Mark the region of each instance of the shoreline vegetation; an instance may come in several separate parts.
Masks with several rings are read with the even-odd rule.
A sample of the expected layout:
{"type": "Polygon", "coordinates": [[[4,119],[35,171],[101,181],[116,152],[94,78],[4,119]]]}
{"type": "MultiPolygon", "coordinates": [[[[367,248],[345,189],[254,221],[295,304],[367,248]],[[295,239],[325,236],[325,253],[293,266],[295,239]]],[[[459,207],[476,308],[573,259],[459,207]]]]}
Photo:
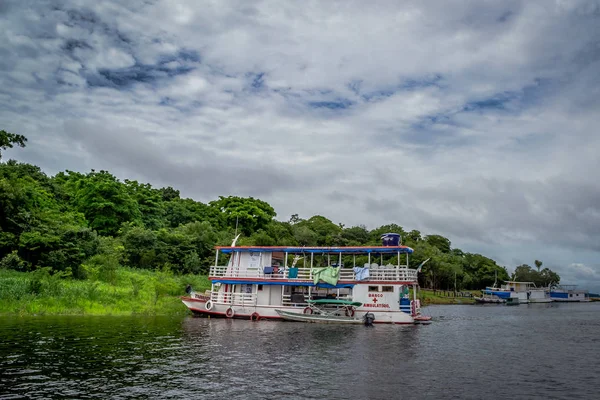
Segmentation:
{"type": "Polygon", "coordinates": [[[197,275],[175,275],[169,271],[150,271],[119,267],[111,278],[102,277],[83,280],[65,279],[56,275],[52,275],[47,271],[23,272],[0,270],[0,315],[153,315],[186,315],[190,311],[181,303],[180,296],[185,295],[186,284],[191,284],[195,291],[199,292],[211,288],[207,276],[197,275]]]}
{"type": "MultiPolygon", "coordinates": [[[[418,275],[419,287],[435,289],[431,293],[423,291],[423,304],[465,304],[473,301],[470,297],[454,297],[440,290],[452,288],[453,292],[475,291],[510,278],[507,269],[484,255],[467,252],[452,246],[449,238],[436,234],[426,235],[415,229],[410,230],[392,222],[369,230],[365,225],[345,226],[318,214],[305,219],[294,213],[286,220],[278,220],[274,208],[266,202],[253,197],[221,196],[207,203],[181,197],[179,190],[169,187],[156,188],[150,184],[126,179],[122,180],[104,170],[85,173],[68,170],[49,177],[36,165],[2,159],[2,151],[14,147],[25,147],[27,140],[24,136],[0,130],[0,313],[148,314],[188,312],[178,299],[190,283],[198,293],[210,287],[206,276],[215,258],[214,245],[229,246],[237,233],[242,234],[236,244],[243,246],[317,246],[332,247],[381,245],[381,234],[392,232],[400,234],[402,244],[415,249],[409,260],[409,267],[415,269],[424,261],[429,260],[418,275]]],[[[535,268],[525,264],[515,267],[517,278],[545,287],[560,280],[558,275],[535,260],[535,268]]],[[[342,263],[347,266],[377,261],[383,265],[385,259],[373,260],[363,257],[342,256],[342,263]]],[[[315,266],[327,266],[327,258],[318,258],[315,266]]]]}

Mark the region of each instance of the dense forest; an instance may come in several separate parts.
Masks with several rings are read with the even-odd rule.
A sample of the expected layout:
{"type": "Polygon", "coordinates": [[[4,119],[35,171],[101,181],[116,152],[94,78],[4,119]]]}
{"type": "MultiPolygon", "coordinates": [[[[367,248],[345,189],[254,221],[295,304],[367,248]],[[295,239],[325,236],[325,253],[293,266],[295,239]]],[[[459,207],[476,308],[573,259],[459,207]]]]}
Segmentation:
{"type": "MultiPolygon", "coordinates": [[[[25,147],[27,138],[0,130],[0,268],[27,272],[44,268],[67,279],[86,279],[92,276],[100,276],[109,281],[120,266],[152,270],[168,270],[178,274],[188,273],[205,274],[214,259],[213,245],[230,245],[237,225],[242,234],[238,245],[352,246],[379,244],[381,234],[392,231],[401,234],[403,244],[415,248],[409,264],[414,268],[429,257],[419,277],[421,286],[438,289],[479,289],[510,278],[506,269],[487,257],[452,248],[450,239],[435,234],[424,235],[417,230],[408,230],[399,225],[392,223],[370,230],[363,225],[346,227],[318,214],[304,220],[296,214],[284,221],[276,219],[277,213],[268,203],[251,197],[222,196],[207,204],[179,196],[180,192],[172,187],[156,188],[148,184],[130,180],[121,181],[107,171],[91,171],[87,173],[67,171],[49,177],[37,166],[10,160],[3,162],[1,151],[14,146],[25,147]]],[[[532,281],[543,286],[560,281],[558,275],[547,268],[541,269],[542,261],[535,260],[536,269],[524,264],[515,270],[518,279],[532,281]]]]}

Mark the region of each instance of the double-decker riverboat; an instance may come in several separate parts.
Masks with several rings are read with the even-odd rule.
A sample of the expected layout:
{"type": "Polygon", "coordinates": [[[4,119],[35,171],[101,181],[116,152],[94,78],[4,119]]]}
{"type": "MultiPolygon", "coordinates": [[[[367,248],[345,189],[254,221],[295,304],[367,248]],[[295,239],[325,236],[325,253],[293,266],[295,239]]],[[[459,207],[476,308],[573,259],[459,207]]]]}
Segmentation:
{"type": "Polygon", "coordinates": [[[307,316],[315,315],[315,318],[297,318],[314,322],[327,319],[316,316],[336,316],[358,320],[368,314],[372,323],[409,324],[428,322],[431,318],[421,315],[421,305],[417,296],[418,284],[417,275],[422,264],[416,269],[409,269],[409,256],[414,249],[399,244],[399,234],[387,234],[382,236],[383,244],[379,246],[341,247],[257,246],[216,246],[215,266],[210,268],[211,290],[201,294],[192,292],[182,298],[183,303],[196,315],[255,320],[294,320],[292,314],[307,316]],[[315,304],[325,304],[329,306],[325,312],[315,304]],[[227,263],[219,264],[224,258],[227,263]]]}

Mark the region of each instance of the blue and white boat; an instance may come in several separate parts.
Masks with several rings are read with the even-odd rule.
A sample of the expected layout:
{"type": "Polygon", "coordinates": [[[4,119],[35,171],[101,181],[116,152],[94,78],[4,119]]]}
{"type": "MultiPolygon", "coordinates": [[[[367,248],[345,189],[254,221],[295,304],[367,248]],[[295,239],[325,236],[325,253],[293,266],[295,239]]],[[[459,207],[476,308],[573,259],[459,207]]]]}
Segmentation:
{"type": "Polygon", "coordinates": [[[541,288],[537,288],[534,282],[505,281],[505,284],[499,288],[493,287],[486,287],[486,289],[482,292],[487,295],[494,295],[502,299],[518,298],[520,304],[527,303],[546,303],[553,302],[548,289],[541,288]]]}
{"type": "Polygon", "coordinates": [[[552,301],[561,302],[589,302],[590,298],[589,291],[582,289],[577,289],[577,285],[555,285],[551,287],[550,294],[552,301]]]}

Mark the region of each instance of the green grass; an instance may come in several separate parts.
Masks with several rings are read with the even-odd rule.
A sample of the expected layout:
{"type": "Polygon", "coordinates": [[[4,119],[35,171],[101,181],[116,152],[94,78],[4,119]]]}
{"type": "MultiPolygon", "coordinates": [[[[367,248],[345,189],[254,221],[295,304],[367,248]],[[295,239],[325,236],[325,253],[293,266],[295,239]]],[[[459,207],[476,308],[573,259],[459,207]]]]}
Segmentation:
{"type": "MultiPolygon", "coordinates": [[[[457,297],[447,296],[442,293],[448,293],[439,291],[435,295],[432,290],[422,289],[418,291],[418,296],[421,300],[424,305],[437,304],[474,304],[475,302],[473,298],[465,297],[457,297]]],[[[468,291],[474,296],[481,296],[481,291],[468,291]]]]}
{"type": "Polygon", "coordinates": [[[211,286],[206,276],[190,275],[178,276],[165,272],[141,270],[122,267],[118,269],[112,283],[99,280],[73,280],[41,273],[26,273],[0,269],[0,315],[164,315],[187,314],[187,308],[181,303],[180,296],[185,294],[185,286],[190,283],[196,292],[202,292],[211,286]]]}

